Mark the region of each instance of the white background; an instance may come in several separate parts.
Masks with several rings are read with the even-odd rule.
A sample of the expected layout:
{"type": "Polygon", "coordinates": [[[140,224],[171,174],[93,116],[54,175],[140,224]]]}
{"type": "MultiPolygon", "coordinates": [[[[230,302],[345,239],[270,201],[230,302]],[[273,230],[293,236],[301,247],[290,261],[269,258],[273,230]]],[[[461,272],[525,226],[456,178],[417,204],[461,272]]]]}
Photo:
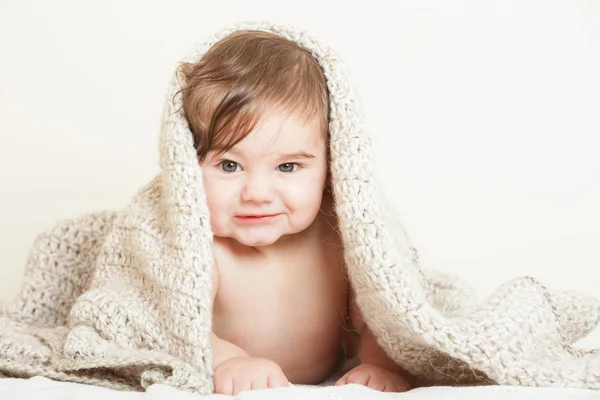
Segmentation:
{"type": "MultiPolygon", "coordinates": [[[[36,235],[60,219],[104,209],[121,209],[135,192],[158,172],[158,126],[166,88],[178,61],[207,35],[242,20],[270,20],[297,25],[329,44],[340,54],[359,93],[376,149],[378,173],[402,215],[410,236],[420,251],[423,263],[468,278],[484,297],[509,278],[524,275],[535,276],[551,288],[585,291],[600,297],[600,114],[600,3],[592,1],[452,1],[371,1],[356,3],[337,1],[101,1],[0,1],[0,290],[0,300],[14,299],[21,284],[26,255],[36,235]]],[[[600,329],[582,343],[600,346],[600,329]]]]}

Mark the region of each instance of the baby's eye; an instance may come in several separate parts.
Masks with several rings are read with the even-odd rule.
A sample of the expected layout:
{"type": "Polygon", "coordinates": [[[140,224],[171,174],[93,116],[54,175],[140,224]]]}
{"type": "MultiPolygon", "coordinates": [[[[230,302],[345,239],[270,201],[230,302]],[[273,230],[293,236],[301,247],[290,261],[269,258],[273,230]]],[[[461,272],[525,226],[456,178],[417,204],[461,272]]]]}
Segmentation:
{"type": "Polygon", "coordinates": [[[281,172],[294,172],[296,169],[293,167],[298,167],[298,164],[294,163],[285,163],[279,165],[278,168],[281,172]]]}
{"type": "Polygon", "coordinates": [[[228,173],[237,172],[242,169],[237,169],[239,168],[239,164],[235,162],[227,160],[223,160],[219,165],[220,167],[223,171],[228,173]]]}

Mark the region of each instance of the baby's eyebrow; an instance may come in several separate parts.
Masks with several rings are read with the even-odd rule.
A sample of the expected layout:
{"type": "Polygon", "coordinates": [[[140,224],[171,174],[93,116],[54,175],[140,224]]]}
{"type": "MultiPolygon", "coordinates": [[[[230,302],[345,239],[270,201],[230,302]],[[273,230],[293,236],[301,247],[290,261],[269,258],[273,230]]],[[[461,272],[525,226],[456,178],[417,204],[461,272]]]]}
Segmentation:
{"type": "Polygon", "coordinates": [[[298,151],[300,152],[284,153],[283,153],[279,155],[283,158],[306,159],[313,159],[316,157],[315,156],[304,151],[298,151]]]}

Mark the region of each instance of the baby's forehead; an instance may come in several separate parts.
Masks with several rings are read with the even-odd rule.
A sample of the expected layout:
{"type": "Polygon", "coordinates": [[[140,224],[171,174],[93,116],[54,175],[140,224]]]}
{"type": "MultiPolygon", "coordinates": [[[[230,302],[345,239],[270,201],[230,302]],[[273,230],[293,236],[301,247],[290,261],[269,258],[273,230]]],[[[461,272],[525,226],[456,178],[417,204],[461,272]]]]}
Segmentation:
{"type": "Polygon", "coordinates": [[[227,153],[240,157],[259,159],[285,158],[306,159],[313,159],[317,157],[323,149],[324,145],[320,145],[315,141],[308,138],[298,138],[298,140],[289,140],[281,139],[281,136],[264,141],[259,138],[255,137],[253,141],[250,136],[230,149],[227,153]]]}
{"type": "Polygon", "coordinates": [[[268,114],[260,119],[253,130],[241,141],[235,146],[241,148],[259,146],[266,152],[284,152],[304,150],[319,147],[322,141],[323,137],[320,121],[316,118],[308,121],[299,117],[293,115],[281,114],[276,114],[270,115],[268,114]]]}
{"type": "Polygon", "coordinates": [[[275,108],[276,109],[266,110],[259,115],[257,124],[253,132],[277,133],[281,132],[293,135],[296,133],[314,133],[314,131],[319,131],[320,123],[321,122],[318,116],[308,116],[275,108]]]}

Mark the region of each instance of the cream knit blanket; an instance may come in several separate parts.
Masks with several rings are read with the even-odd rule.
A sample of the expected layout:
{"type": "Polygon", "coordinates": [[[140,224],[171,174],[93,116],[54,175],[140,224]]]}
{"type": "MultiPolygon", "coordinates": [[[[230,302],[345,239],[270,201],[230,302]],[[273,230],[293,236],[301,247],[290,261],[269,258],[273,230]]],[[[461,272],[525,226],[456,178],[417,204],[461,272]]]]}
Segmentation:
{"type": "MultiPolygon", "coordinates": [[[[210,348],[212,237],[201,172],[187,124],[180,111],[182,99],[174,94],[181,88],[182,77],[174,76],[169,88],[159,143],[161,172],[138,192],[125,209],[118,212],[101,212],[62,222],[37,237],[27,260],[25,282],[17,301],[0,305],[0,375],[22,377],[41,375],[54,379],[88,383],[122,389],[141,390],[157,382],[204,394],[213,392],[210,348]]],[[[198,46],[183,62],[196,62],[212,44],[237,29],[258,29],[278,34],[304,47],[318,60],[326,77],[330,100],[331,170],[334,196],[349,277],[366,321],[390,356],[425,384],[451,384],[495,383],[507,385],[558,386],[600,389],[600,352],[572,348],[572,344],[596,326],[600,317],[599,303],[590,297],[573,293],[551,292],[531,277],[509,281],[483,302],[477,302],[470,287],[462,280],[419,266],[416,254],[398,220],[380,191],[373,168],[370,139],[362,124],[359,109],[340,60],[330,48],[296,28],[265,22],[247,22],[219,32],[198,46]]]]}

